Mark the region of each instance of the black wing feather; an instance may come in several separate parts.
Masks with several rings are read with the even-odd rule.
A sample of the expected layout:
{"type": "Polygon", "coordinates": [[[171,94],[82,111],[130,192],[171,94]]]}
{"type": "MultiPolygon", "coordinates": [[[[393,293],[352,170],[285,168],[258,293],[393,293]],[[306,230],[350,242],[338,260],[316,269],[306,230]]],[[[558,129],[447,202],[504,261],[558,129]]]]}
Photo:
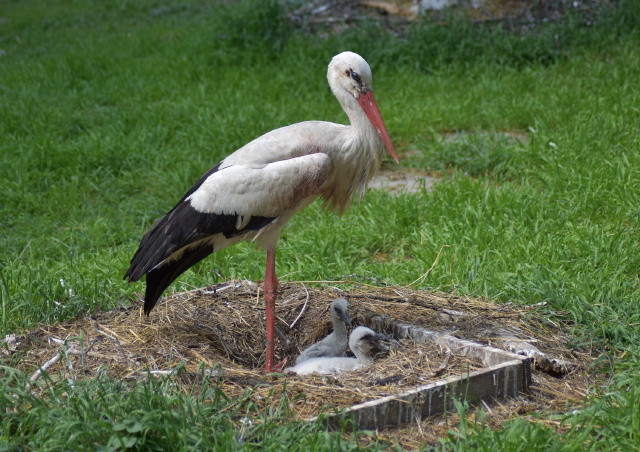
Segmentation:
{"type": "Polygon", "coordinates": [[[241,229],[236,229],[237,215],[206,213],[199,212],[193,208],[189,202],[185,202],[186,198],[196,191],[209,176],[217,171],[220,165],[218,164],[206,173],[165,216],[160,219],[142,239],[138,249],[132,259],[124,278],[132,282],[137,281],[147,273],[147,285],[145,297],[145,314],[151,310],[164,290],[182,273],[216,250],[205,240],[217,234],[222,234],[229,239],[253,230],[258,230],[272,222],[276,218],[255,216],[241,229]],[[167,262],[163,262],[172,255],[182,250],[182,255],[167,262]]]}
{"type": "Polygon", "coordinates": [[[181,274],[194,265],[212,253],[212,247],[204,244],[184,253],[179,259],[167,263],[159,267],[154,268],[147,273],[144,309],[144,314],[149,314],[166,288],[181,274]]]}

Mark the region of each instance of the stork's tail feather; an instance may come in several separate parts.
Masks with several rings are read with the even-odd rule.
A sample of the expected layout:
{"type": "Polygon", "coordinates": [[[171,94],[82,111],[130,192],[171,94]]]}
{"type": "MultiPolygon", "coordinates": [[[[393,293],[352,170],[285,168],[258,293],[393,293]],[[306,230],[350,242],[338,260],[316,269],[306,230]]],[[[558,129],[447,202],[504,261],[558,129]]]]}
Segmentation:
{"type": "Polygon", "coordinates": [[[144,309],[144,314],[149,314],[157,302],[163,292],[178,276],[213,252],[213,245],[204,243],[199,246],[191,249],[187,252],[183,253],[180,258],[166,262],[160,266],[148,271],[146,279],[146,287],[144,309]]]}
{"type": "Polygon", "coordinates": [[[145,234],[141,241],[138,249],[131,260],[130,265],[123,279],[134,282],[139,280],[153,268],[179,249],[180,244],[176,237],[166,232],[172,230],[172,223],[180,225],[174,218],[174,212],[181,213],[177,206],[155,223],[153,227],[145,234]]]}

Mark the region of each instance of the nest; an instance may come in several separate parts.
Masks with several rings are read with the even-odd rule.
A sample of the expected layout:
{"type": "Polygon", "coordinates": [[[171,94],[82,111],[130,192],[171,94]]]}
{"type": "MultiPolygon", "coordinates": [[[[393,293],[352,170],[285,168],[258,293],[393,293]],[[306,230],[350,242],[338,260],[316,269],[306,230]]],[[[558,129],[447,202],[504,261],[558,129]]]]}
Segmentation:
{"type": "MultiPolygon", "coordinates": [[[[202,370],[215,377],[228,396],[240,396],[252,387],[251,399],[260,407],[280,403],[285,396],[294,414],[301,419],[393,394],[399,391],[479,369],[481,365],[436,344],[398,342],[370,367],[333,376],[278,374],[264,374],[265,348],[265,315],[260,286],[248,281],[235,281],[168,296],[148,317],[142,314],[142,303],[134,301],[133,306],[52,325],[44,325],[19,335],[7,336],[0,360],[6,364],[14,356],[21,356],[15,367],[31,374],[32,381],[37,382],[43,370],[60,378],[84,379],[103,371],[116,378],[134,381],[156,374],[171,374],[178,366],[189,375],[202,375],[202,370]]],[[[576,350],[569,347],[570,339],[560,326],[535,314],[536,308],[494,304],[488,301],[402,288],[359,286],[346,291],[333,287],[313,287],[293,283],[281,285],[276,308],[276,360],[291,365],[301,350],[331,332],[329,308],[331,301],[338,297],[348,298],[353,325],[371,325],[375,316],[387,316],[404,322],[513,351],[514,344],[525,344],[522,353],[534,349],[536,362],[532,376],[532,393],[500,406],[512,406],[507,415],[494,417],[507,419],[514,414],[539,410],[565,412],[568,404],[579,405],[587,393],[588,388],[605,377],[589,370],[593,359],[588,350],[576,350]]],[[[403,434],[403,446],[412,447],[425,440],[432,442],[444,433],[437,428],[443,424],[424,421],[414,435],[403,434]]]]}

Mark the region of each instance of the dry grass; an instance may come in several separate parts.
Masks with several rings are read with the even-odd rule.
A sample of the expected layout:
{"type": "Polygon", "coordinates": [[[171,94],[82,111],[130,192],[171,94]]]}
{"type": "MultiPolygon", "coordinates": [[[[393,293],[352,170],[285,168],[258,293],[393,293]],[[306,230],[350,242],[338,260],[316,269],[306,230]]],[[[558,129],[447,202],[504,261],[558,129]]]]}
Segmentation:
{"type": "MultiPolygon", "coordinates": [[[[13,355],[18,368],[32,374],[32,380],[39,382],[39,368],[44,367],[55,380],[63,378],[84,379],[106,371],[111,377],[133,380],[148,378],[148,374],[168,374],[179,365],[185,369],[182,379],[201,375],[202,367],[219,381],[228,395],[238,397],[252,387],[251,399],[261,407],[279,403],[285,397],[296,416],[302,419],[384,396],[480,368],[479,364],[445,350],[438,344],[417,344],[406,341],[393,348],[371,367],[337,376],[264,374],[264,306],[258,285],[247,281],[234,282],[173,295],[160,304],[148,317],[143,315],[140,302],[129,308],[93,315],[64,323],[44,325],[15,337],[0,359],[7,362],[13,355]]],[[[508,403],[485,406],[489,422],[498,424],[515,416],[528,416],[538,412],[566,412],[567,405],[580,405],[589,387],[604,377],[588,370],[593,360],[588,350],[576,351],[569,347],[569,339],[560,326],[540,318],[535,309],[496,304],[483,300],[423,292],[405,288],[359,286],[346,292],[335,287],[309,288],[302,284],[282,284],[276,309],[278,336],[276,358],[291,363],[300,350],[327,334],[331,329],[328,310],[331,301],[341,295],[349,300],[353,324],[369,324],[373,316],[386,315],[405,322],[499,347],[507,340],[527,342],[565,364],[553,376],[538,369],[532,374],[532,392],[508,403]]],[[[426,440],[432,442],[456,424],[456,415],[424,420],[419,426],[380,432],[382,436],[397,438],[404,447],[413,447],[426,440]]]]}

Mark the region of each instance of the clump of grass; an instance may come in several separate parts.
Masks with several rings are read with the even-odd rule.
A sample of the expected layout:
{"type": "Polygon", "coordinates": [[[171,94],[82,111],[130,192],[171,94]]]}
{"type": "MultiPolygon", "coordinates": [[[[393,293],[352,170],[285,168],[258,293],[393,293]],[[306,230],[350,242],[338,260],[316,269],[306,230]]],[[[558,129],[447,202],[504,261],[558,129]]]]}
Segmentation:
{"type": "Polygon", "coordinates": [[[526,135],[521,138],[502,134],[498,132],[472,131],[470,132],[458,132],[440,137],[431,135],[428,140],[418,140],[417,146],[423,151],[412,157],[412,165],[438,172],[445,172],[455,169],[471,177],[490,176],[505,179],[517,177],[521,159],[526,159],[527,147],[523,141],[527,141],[526,135]]]}
{"type": "MultiPolygon", "coordinates": [[[[485,422],[486,414],[481,411],[475,415],[474,421],[468,420],[469,405],[465,402],[454,401],[456,410],[460,417],[460,422],[456,429],[450,431],[447,437],[441,440],[442,450],[453,451],[477,450],[488,451],[500,449],[518,451],[533,450],[571,450],[587,448],[593,450],[625,450],[634,449],[640,439],[640,405],[637,401],[637,374],[622,371],[617,382],[590,395],[590,404],[586,407],[553,419],[551,424],[545,418],[535,416],[531,419],[516,419],[503,425],[502,429],[496,431],[485,422]]],[[[638,357],[637,352],[632,352],[628,365],[637,365],[638,357]]]]}
{"type": "MultiPolygon", "coordinates": [[[[268,412],[261,412],[249,399],[250,389],[239,399],[229,399],[218,386],[215,379],[203,371],[198,377],[182,376],[179,366],[174,376],[157,378],[152,376],[132,384],[111,379],[104,374],[92,380],[76,381],[54,381],[53,375],[43,374],[45,390],[34,390],[27,376],[5,366],[2,370],[0,401],[5,411],[0,421],[0,437],[8,450],[15,448],[76,450],[91,449],[98,445],[107,449],[166,450],[167,446],[174,450],[226,450],[287,448],[293,450],[335,450],[348,445],[350,449],[358,450],[357,441],[360,432],[344,435],[345,431],[327,432],[321,426],[291,421],[291,414],[285,402],[268,412]]],[[[384,444],[373,441],[370,445],[373,449],[382,448],[384,444]]]]}
{"type": "Polygon", "coordinates": [[[99,443],[109,448],[146,448],[158,450],[169,444],[178,449],[195,447],[236,446],[233,417],[242,406],[242,401],[229,401],[214,383],[209,385],[207,379],[202,378],[203,388],[195,393],[185,394],[170,379],[157,380],[153,376],[133,386],[112,380],[105,376],[82,382],[55,382],[45,375],[45,382],[50,388],[42,392],[32,390],[26,376],[5,368],[6,375],[3,379],[2,404],[8,411],[1,421],[8,445],[14,447],[77,449],[90,448],[99,443]],[[199,430],[227,432],[214,437],[193,434],[199,430]]]}
{"type": "MultiPolygon", "coordinates": [[[[284,4],[276,0],[269,0],[257,3],[253,1],[243,0],[225,9],[221,22],[224,27],[217,32],[222,45],[237,49],[239,56],[248,51],[252,56],[259,52],[271,56],[275,56],[284,50],[294,31],[293,27],[287,16],[284,4]]],[[[248,62],[243,59],[244,64],[248,62]]]]}

